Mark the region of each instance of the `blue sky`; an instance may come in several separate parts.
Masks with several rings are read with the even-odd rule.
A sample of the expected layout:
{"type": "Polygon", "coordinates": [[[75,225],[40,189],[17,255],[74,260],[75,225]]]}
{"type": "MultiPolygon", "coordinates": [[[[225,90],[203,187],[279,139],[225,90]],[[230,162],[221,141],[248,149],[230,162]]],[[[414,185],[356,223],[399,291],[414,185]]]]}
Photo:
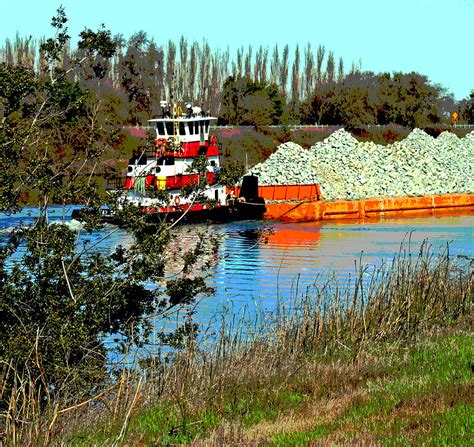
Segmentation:
{"type": "Polygon", "coordinates": [[[310,42],[314,50],[320,43],[343,59],[347,70],[354,61],[362,60],[362,69],[376,71],[417,71],[428,76],[430,80],[446,87],[459,99],[465,98],[474,87],[474,0],[400,0],[396,1],[376,0],[289,0],[240,0],[229,2],[222,0],[140,0],[135,2],[119,0],[0,0],[0,41],[14,37],[17,31],[23,36],[51,36],[50,20],[59,5],[64,5],[69,21],[70,35],[75,38],[84,27],[95,29],[103,23],[115,34],[120,33],[127,37],[139,30],[143,30],[158,43],[165,43],[170,39],[177,41],[182,34],[190,40],[207,40],[213,49],[225,49],[228,45],[233,55],[237,47],[252,44],[254,50],[261,44],[270,46],[289,44],[291,53],[298,42],[302,46],[310,42]]]}

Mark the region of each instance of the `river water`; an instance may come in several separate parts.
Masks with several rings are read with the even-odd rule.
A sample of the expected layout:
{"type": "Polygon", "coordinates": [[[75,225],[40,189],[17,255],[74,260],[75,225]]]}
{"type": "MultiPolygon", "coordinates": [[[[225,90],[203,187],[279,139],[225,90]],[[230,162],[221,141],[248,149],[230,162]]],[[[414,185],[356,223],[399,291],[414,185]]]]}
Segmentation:
{"type": "MultiPolygon", "coordinates": [[[[341,284],[345,284],[349,275],[355,274],[360,263],[376,266],[393,258],[401,248],[416,253],[426,239],[435,252],[444,250],[449,243],[450,254],[474,258],[474,214],[456,216],[382,220],[371,222],[337,222],[293,223],[246,221],[217,225],[182,226],[177,229],[179,242],[184,247],[192,245],[198,231],[208,234],[218,234],[220,240],[218,252],[212,254],[208,283],[216,289],[213,297],[203,297],[199,300],[196,317],[203,326],[223,307],[229,307],[235,315],[245,309],[273,310],[278,302],[290,300],[330,274],[335,273],[341,284]]],[[[0,243],[6,239],[9,230],[20,224],[32,222],[35,215],[34,208],[25,208],[21,214],[10,216],[0,215],[0,243]]],[[[117,245],[130,243],[130,238],[124,231],[118,230],[96,248],[104,253],[110,253],[117,245]]],[[[53,208],[50,217],[52,221],[65,219],[74,229],[78,222],[71,222],[69,208],[64,215],[62,208],[53,208]]],[[[110,227],[86,237],[94,242],[110,231],[110,227]]]]}

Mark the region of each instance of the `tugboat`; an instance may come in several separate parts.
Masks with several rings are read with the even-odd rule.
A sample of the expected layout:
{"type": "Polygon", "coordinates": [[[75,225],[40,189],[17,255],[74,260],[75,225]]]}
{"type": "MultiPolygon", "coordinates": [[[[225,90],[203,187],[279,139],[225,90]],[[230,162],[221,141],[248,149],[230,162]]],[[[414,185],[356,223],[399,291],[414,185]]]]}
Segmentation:
{"type": "MultiPolygon", "coordinates": [[[[220,162],[219,142],[216,136],[209,136],[210,122],[217,119],[199,108],[187,103],[185,113],[172,102],[161,101],[162,117],[149,120],[155,134],[154,145],[133,156],[129,161],[125,183],[120,189],[122,203],[138,206],[149,220],[194,222],[199,221],[221,221],[261,218],[265,210],[265,201],[258,197],[258,178],[251,176],[244,176],[238,197],[234,197],[232,188],[228,188],[219,182],[220,162]],[[195,165],[198,160],[201,167],[199,174],[195,165]]],[[[107,222],[118,223],[109,209],[102,209],[102,219],[107,222]]],[[[73,218],[80,219],[80,210],[74,210],[73,218]]]]}

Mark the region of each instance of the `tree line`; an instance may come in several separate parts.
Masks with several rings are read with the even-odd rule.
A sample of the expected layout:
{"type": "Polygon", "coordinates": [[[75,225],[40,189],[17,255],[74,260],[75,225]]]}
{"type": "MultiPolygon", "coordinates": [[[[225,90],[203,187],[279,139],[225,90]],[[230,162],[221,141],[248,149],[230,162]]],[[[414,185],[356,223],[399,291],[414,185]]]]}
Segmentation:
{"type": "MultiPolygon", "coordinates": [[[[79,47],[72,49],[69,43],[63,47],[57,63],[69,74],[69,78],[113,98],[117,113],[124,124],[145,124],[147,119],[160,113],[160,100],[169,99],[172,91],[175,99],[192,103],[218,117],[221,124],[249,124],[257,127],[268,124],[342,124],[346,125],[394,123],[410,127],[449,121],[452,112],[457,111],[461,122],[474,123],[474,90],[468,98],[456,102],[451,94],[441,85],[431,83],[427,77],[418,73],[375,73],[362,70],[361,61],[353,63],[347,72],[343,59],[321,45],[313,48],[310,42],[301,48],[298,44],[291,55],[289,46],[259,47],[255,49],[251,46],[238,48],[232,57],[230,50],[213,50],[207,41],[192,41],[182,36],[178,42],[157,43],[143,31],[139,31],[126,40],[121,34],[113,37],[114,55],[109,59],[97,55],[93,66],[76,68],[72,61],[85,57],[86,49],[79,47]]],[[[24,38],[18,35],[12,41],[8,39],[0,50],[0,61],[11,67],[18,66],[32,70],[43,77],[47,69],[45,54],[40,49],[45,39],[24,38]]]]}

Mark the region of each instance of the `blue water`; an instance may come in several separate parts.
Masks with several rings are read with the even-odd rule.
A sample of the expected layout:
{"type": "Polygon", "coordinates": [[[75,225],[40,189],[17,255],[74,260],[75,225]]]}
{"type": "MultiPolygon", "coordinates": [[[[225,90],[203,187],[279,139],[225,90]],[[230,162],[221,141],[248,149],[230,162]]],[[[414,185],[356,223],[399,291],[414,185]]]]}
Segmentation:
{"type": "MultiPolygon", "coordinates": [[[[335,272],[342,285],[346,284],[348,276],[357,273],[360,263],[375,266],[391,259],[402,249],[417,254],[425,239],[431,244],[435,253],[444,250],[448,242],[451,255],[474,257],[474,214],[455,217],[435,217],[382,220],[378,222],[364,222],[337,223],[325,222],[291,224],[276,222],[246,221],[210,226],[200,225],[177,227],[178,239],[184,248],[192,245],[198,231],[220,236],[219,251],[212,254],[208,283],[216,289],[213,297],[201,297],[196,307],[198,322],[205,327],[216,313],[227,306],[238,316],[245,309],[274,310],[279,302],[289,301],[298,294],[302,294],[316,282],[324,280],[330,272],[335,272]]],[[[78,233],[79,242],[88,239],[93,243],[112,231],[111,236],[99,244],[96,249],[108,255],[118,244],[125,245],[132,243],[129,235],[113,226],[107,226],[104,230],[90,235],[78,233]]],[[[35,209],[26,207],[21,214],[10,216],[0,215],[0,243],[4,242],[10,230],[20,224],[32,223],[36,213],[35,209]]],[[[76,222],[71,222],[70,215],[73,210],[54,207],[50,215],[50,221],[64,221],[76,229],[81,227],[76,222]]]]}

